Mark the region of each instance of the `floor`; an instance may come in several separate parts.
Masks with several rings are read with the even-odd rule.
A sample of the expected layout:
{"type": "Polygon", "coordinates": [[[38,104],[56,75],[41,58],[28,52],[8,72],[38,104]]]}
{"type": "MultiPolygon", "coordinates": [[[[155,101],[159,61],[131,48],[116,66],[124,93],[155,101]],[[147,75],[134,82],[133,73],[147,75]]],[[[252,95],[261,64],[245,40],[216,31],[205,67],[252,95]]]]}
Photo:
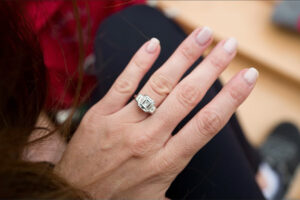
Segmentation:
{"type": "MultiPolygon", "coordinates": [[[[230,79],[236,72],[246,67],[255,67],[260,71],[260,76],[256,87],[251,95],[239,109],[237,113],[243,128],[250,142],[256,146],[260,145],[268,135],[271,129],[277,124],[283,121],[292,121],[300,127],[300,51],[300,35],[275,26],[271,22],[272,9],[276,2],[272,1],[178,1],[158,1],[158,7],[164,10],[170,17],[174,17],[188,33],[196,27],[205,25],[211,27],[214,31],[215,39],[215,43],[230,36],[234,36],[238,39],[239,43],[238,55],[230,65],[226,71],[221,75],[221,79],[224,83],[230,79]]],[[[300,169],[298,174],[288,193],[287,197],[291,199],[300,199],[300,169]]]]}

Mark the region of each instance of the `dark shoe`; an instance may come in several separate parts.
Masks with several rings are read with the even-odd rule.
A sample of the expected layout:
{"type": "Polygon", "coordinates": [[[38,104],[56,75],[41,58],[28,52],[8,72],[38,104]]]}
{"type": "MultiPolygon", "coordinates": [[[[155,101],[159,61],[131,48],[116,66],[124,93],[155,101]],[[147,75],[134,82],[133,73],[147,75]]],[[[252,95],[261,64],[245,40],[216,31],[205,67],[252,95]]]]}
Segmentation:
{"type": "Polygon", "coordinates": [[[284,195],[286,192],[293,177],[298,165],[300,162],[300,134],[298,129],[293,124],[285,122],[280,124],[274,129],[260,149],[260,151],[265,162],[267,162],[272,168],[279,176],[280,182],[280,188],[274,199],[283,199],[284,195]]]}

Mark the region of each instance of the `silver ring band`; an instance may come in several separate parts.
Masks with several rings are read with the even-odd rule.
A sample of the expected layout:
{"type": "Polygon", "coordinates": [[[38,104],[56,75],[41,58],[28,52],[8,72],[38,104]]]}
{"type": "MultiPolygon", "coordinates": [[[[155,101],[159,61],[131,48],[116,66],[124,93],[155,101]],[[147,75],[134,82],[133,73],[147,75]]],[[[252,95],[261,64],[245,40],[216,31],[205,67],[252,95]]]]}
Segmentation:
{"type": "Polygon", "coordinates": [[[153,114],[154,113],[156,109],[154,100],[152,100],[149,96],[140,94],[136,96],[135,99],[138,105],[144,112],[153,114]]]}

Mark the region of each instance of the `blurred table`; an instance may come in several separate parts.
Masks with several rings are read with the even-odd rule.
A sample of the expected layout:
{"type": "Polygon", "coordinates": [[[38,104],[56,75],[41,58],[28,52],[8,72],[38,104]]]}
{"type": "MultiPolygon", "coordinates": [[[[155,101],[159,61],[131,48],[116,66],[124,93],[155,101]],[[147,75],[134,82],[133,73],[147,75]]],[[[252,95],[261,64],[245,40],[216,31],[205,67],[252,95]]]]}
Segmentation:
{"type": "MultiPolygon", "coordinates": [[[[277,27],[271,23],[271,18],[272,12],[275,2],[271,1],[175,1],[159,1],[157,6],[166,12],[176,14],[175,18],[188,33],[198,26],[209,26],[214,30],[215,42],[231,36],[237,38],[239,42],[238,55],[221,76],[221,80],[224,82],[228,81],[234,74],[243,68],[253,66],[259,70],[260,76],[256,87],[252,94],[240,108],[237,113],[243,128],[249,140],[255,145],[261,144],[273,127],[281,121],[291,121],[295,123],[300,127],[300,34],[277,27]]],[[[294,191],[290,197],[300,198],[299,192],[294,191]]]]}

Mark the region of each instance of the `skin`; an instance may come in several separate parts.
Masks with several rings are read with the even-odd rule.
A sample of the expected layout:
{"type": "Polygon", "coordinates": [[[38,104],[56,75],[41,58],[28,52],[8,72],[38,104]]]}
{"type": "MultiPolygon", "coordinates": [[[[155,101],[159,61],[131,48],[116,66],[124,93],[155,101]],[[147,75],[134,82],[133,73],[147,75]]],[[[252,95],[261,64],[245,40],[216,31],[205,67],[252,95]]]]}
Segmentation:
{"type": "Polygon", "coordinates": [[[96,199],[165,199],[165,192],[175,178],[184,168],[195,154],[224,126],[240,104],[247,98],[256,83],[248,83],[243,77],[247,70],[245,69],[236,74],[224,87],[217,96],[193,117],[175,136],[171,136],[171,132],[176,126],[199,102],[220,74],[234,57],[237,52],[229,53],[224,50],[223,45],[225,41],[221,41],[199,65],[193,72],[179,82],[181,76],[212,42],[212,38],[202,46],[196,40],[196,35],[201,29],[201,27],[190,34],[167,61],[153,74],[140,93],[146,94],[156,101],[157,110],[152,116],[139,109],[135,101],[128,102],[132,97],[140,81],[159,55],[160,47],[150,54],[146,49],[149,41],[144,44],[135,54],[128,65],[115,82],[105,97],[90,109],[84,117],[79,127],[67,147],[62,158],[55,167],[55,172],[66,179],[74,186],[84,190],[96,199]]]}
{"type": "MultiPolygon", "coordinates": [[[[49,162],[55,164],[60,160],[65,150],[67,145],[64,138],[62,136],[59,132],[55,132],[55,133],[49,136],[41,141],[34,143],[30,145],[27,145],[23,152],[23,159],[26,160],[36,162],[49,162]]],[[[48,117],[46,113],[42,112],[40,115],[36,125],[38,127],[44,127],[48,129],[49,130],[54,130],[54,125],[48,117]]],[[[29,141],[33,141],[39,138],[48,134],[48,130],[35,130],[30,136],[29,141]]]]}

